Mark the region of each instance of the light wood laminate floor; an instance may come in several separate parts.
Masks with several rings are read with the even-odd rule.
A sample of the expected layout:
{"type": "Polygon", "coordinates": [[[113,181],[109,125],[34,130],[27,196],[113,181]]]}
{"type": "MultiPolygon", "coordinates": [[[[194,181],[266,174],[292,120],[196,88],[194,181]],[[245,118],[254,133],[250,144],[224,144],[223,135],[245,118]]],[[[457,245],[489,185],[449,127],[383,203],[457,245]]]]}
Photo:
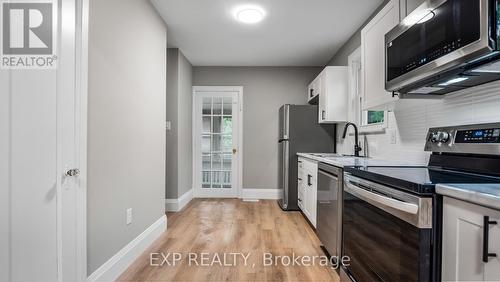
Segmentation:
{"type": "Polygon", "coordinates": [[[317,263],[313,266],[285,266],[287,261],[271,266],[264,266],[263,253],[271,253],[275,256],[291,255],[308,256],[319,256],[323,255],[318,238],[300,212],[283,212],[275,201],[245,202],[238,199],[195,199],[185,209],[178,213],[168,213],[168,230],[117,280],[122,281],[339,281],[337,274],[331,267],[321,265],[317,263]],[[223,254],[241,253],[249,255],[246,266],[242,257],[235,259],[229,254],[226,263],[234,266],[221,266],[216,262],[214,266],[202,266],[201,253],[208,253],[209,260],[204,262],[211,263],[217,253],[222,260],[223,254]],[[181,253],[182,259],[173,266],[172,253],[181,253]],[[165,263],[160,255],[155,254],[161,252],[165,256],[171,253],[169,260],[170,266],[165,263]],[[151,252],[153,255],[155,267],[150,264],[151,252]],[[194,262],[199,261],[198,267],[194,262]],[[189,255],[192,260],[189,264],[189,255]],[[200,257],[195,259],[195,254],[200,257]]]}

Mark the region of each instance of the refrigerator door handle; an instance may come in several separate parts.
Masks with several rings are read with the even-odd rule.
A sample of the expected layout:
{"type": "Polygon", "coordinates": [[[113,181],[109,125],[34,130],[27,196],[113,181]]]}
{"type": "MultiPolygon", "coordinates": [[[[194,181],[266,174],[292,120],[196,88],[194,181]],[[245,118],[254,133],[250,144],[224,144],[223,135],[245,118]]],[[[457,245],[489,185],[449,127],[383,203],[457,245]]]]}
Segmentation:
{"type": "Polygon", "coordinates": [[[288,204],[289,198],[288,200],[289,190],[288,192],[289,186],[288,180],[289,178],[289,146],[288,142],[283,142],[282,144],[283,156],[282,163],[283,161],[282,167],[283,165],[283,176],[282,174],[283,179],[284,199],[283,201],[285,208],[288,208],[288,204]]]}

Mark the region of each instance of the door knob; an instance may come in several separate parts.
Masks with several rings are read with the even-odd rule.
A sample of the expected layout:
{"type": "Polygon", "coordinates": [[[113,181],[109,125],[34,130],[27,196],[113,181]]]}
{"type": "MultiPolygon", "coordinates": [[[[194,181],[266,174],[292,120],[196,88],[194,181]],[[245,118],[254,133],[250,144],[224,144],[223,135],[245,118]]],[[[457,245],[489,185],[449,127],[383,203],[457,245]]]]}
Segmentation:
{"type": "Polygon", "coordinates": [[[233,149],[232,151],[234,155],[235,154],[237,153],[237,149],[233,149]]]}
{"type": "Polygon", "coordinates": [[[75,168],[73,169],[67,169],[65,172],[65,176],[70,177],[76,177],[80,175],[80,173],[79,169],[75,168]]]}

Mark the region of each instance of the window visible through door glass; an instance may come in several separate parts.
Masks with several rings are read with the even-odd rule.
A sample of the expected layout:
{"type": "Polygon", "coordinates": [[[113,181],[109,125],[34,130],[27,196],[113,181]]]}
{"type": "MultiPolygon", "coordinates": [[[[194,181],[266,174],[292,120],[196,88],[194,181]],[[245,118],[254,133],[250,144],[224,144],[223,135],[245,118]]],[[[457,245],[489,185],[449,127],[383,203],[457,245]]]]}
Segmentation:
{"type": "Polygon", "coordinates": [[[222,103],[223,99],[221,98],[214,98],[213,101],[213,114],[216,115],[221,115],[222,113],[222,103]]]}
{"type": "Polygon", "coordinates": [[[220,116],[214,116],[213,119],[213,133],[222,133],[222,117],[220,116]]]}
{"type": "Polygon", "coordinates": [[[210,153],[211,151],[211,136],[209,135],[205,135],[205,133],[202,137],[202,153],[210,153]]]}
{"type": "Polygon", "coordinates": [[[202,188],[232,188],[232,183],[233,141],[232,117],[233,109],[233,100],[229,97],[203,97],[202,114],[202,188]]]}
{"type": "Polygon", "coordinates": [[[211,132],[211,126],[212,120],[211,116],[206,116],[202,117],[202,132],[210,134],[211,132]]]}
{"type": "Polygon", "coordinates": [[[203,103],[202,114],[205,115],[211,115],[212,113],[212,98],[208,97],[209,98],[205,97],[204,99],[203,97],[203,103]]]}
{"type": "Polygon", "coordinates": [[[226,115],[232,115],[232,98],[224,98],[223,101],[223,114],[226,115]]]}

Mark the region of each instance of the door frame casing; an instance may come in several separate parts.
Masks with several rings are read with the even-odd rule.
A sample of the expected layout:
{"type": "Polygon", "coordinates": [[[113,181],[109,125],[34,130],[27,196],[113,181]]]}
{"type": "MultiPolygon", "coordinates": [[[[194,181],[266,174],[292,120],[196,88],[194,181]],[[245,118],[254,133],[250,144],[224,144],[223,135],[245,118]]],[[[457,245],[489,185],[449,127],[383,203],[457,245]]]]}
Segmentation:
{"type": "Polygon", "coordinates": [[[197,163],[198,161],[196,151],[196,137],[198,133],[196,130],[196,92],[238,92],[238,97],[239,113],[238,120],[239,118],[238,127],[238,160],[238,172],[237,170],[238,177],[236,181],[237,185],[236,190],[236,198],[242,198],[243,166],[243,96],[244,86],[193,86],[192,93],[192,140],[193,156],[192,163],[193,177],[192,181],[193,185],[193,196],[196,198],[201,196],[198,191],[200,188],[195,186],[200,182],[197,178],[197,173],[198,167],[197,163]]]}
{"type": "MultiPolygon", "coordinates": [[[[71,11],[75,15],[69,16],[66,24],[61,16],[61,25],[68,24],[74,25],[74,29],[71,34],[65,35],[59,29],[60,45],[75,49],[62,54],[69,57],[60,57],[57,82],[58,98],[64,95],[73,94],[74,132],[74,149],[72,159],[73,167],[78,168],[80,173],[76,180],[76,184],[70,189],[75,189],[75,226],[69,228],[63,218],[61,201],[58,201],[58,219],[57,242],[60,249],[58,256],[58,282],[67,279],[67,274],[74,274],[77,281],[87,281],[87,157],[87,139],[88,95],[88,55],[89,33],[89,0],[74,0],[59,2],[60,15],[71,11]],[[62,251],[69,248],[74,249],[74,253],[62,251]],[[72,76],[73,82],[68,84],[67,78],[72,76]],[[69,246],[63,242],[75,242],[69,246]],[[62,236],[72,236],[69,239],[62,236]],[[74,227],[74,233],[70,232],[74,227]]],[[[58,120],[58,142],[63,141],[65,126],[69,125],[58,120]]],[[[59,156],[57,168],[58,174],[64,174],[68,159],[62,160],[59,156]]],[[[62,117],[69,112],[63,112],[64,107],[69,106],[59,101],[58,115],[62,117]]],[[[61,189],[65,189],[59,183],[58,188],[58,197],[62,197],[61,189]]],[[[58,154],[67,153],[58,148],[58,154]]]]}
{"type": "Polygon", "coordinates": [[[89,31],[89,0],[76,0],[76,34],[75,38],[76,42],[76,54],[75,63],[76,79],[75,90],[76,126],[77,142],[76,146],[77,152],[77,164],[80,169],[80,174],[77,194],[78,200],[77,211],[76,215],[77,219],[77,258],[76,262],[77,278],[83,281],[87,281],[88,276],[87,269],[87,164],[88,148],[87,150],[88,130],[87,124],[88,118],[88,75],[89,31]]]}

